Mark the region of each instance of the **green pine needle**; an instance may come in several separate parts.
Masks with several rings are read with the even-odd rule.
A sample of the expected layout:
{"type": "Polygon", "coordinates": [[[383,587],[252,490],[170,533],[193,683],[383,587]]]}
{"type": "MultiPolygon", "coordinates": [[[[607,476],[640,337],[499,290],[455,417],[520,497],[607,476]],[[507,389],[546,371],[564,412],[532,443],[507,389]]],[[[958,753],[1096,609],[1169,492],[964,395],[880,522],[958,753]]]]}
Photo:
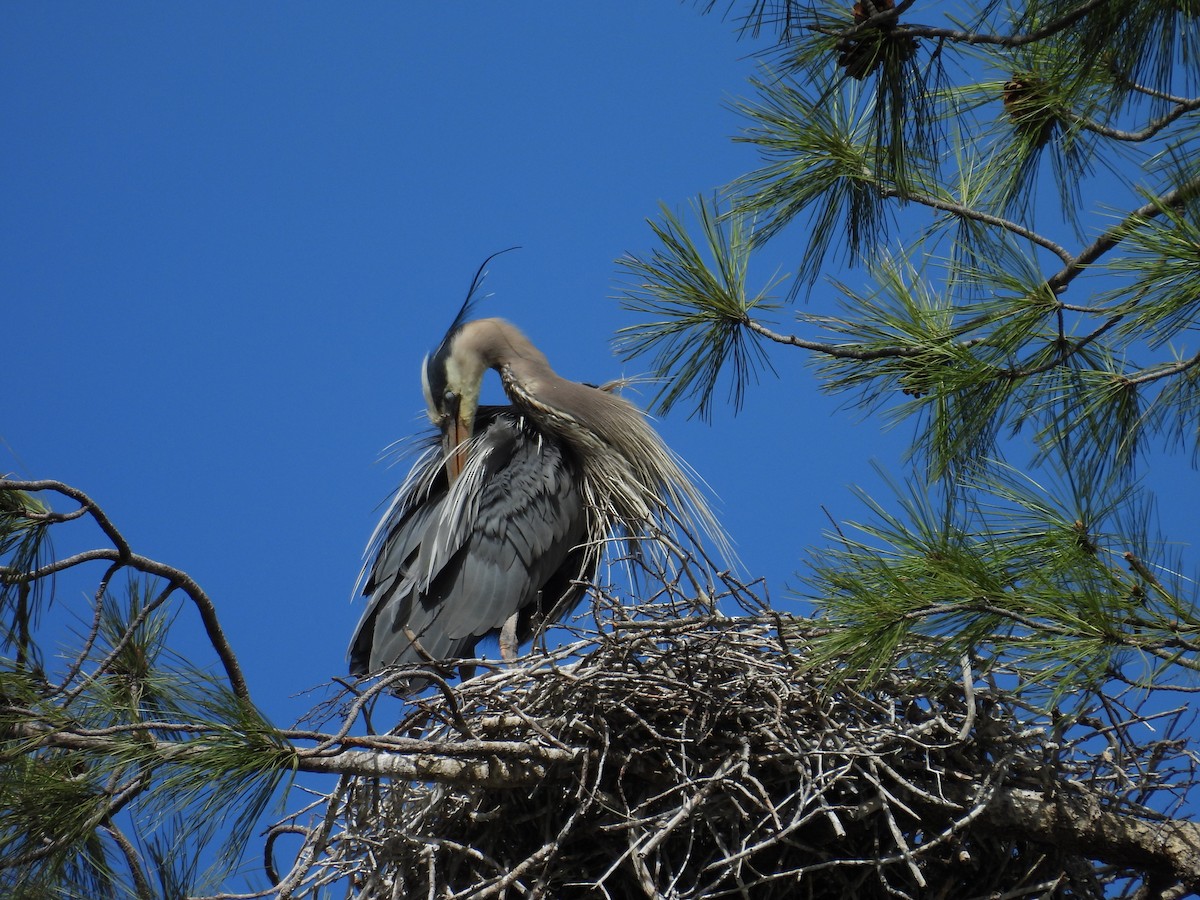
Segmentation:
{"type": "Polygon", "coordinates": [[[627,278],[620,298],[624,308],[651,319],[618,331],[618,347],[626,360],[649,355],[654,376],[664,382],[652,405],[663,413],[685,399],[694,402],[692,413],[709,420],[722,376],[727,374],[730,381],[728,395],[736,410],[740,408],[748,382],[756,380],[761,367],[772,368],[756,337],[746,328],[752,311],[774,309],[768,293],[779,278],[752,296],[747,293],[746,280],[752,237],[749,221],[739,213],[722,218],[714,202],[699,198],[692,205],[699,236],[694,239],[679,216],[663,206],[661,220],[649,222],[659,243],[648,256],[627,255],[616,262],[627,278]]]}

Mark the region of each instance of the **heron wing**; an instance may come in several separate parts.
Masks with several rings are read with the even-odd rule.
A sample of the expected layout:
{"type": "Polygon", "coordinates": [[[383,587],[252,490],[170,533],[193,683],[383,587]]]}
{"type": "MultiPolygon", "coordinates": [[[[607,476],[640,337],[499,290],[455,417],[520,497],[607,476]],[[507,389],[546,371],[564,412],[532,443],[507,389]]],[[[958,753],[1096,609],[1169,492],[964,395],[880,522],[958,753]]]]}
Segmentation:
{"type": "MultiPolygon", "coordinates": [[[[361,592],[370,599],[352,636],[349,652],[351,674],[362,675],[387,663],[379,661],[381,653],[395,653],[398,657],[403,650],[393,634],[393,623],[402,631],[404,624],[412,615],[412,603],[415,598],[409,574],[414,568],[422,541],[437,517],[446,497],[446,483],[439,453],[431,446],[421,456],[377,527],[368,546],[367,555],[375,554],[361,592]]],[[[413,661],[421,660],[418,654],[413,661]]]]}
{"type": "Polygon", "coordinates": [[[413,473],[380,527],[381,540],[364,591],[371,599],[351,643],[351,672],[358,675],[388,665],[469,656],[480,638],[499,629],[512,614],[521,613],[518,631],[524,640],[540,618],[582,595],[582,588],[572,582],[584,575],[586,516],[577,463],[558,442],[532,430],[509,408],[481,408],[468,468],[450,489],[443,474],[413,473]]]}
{"type": "Polygon", "coordinates": [[[582,574],[582,557],[573,551],[585,540],[585,512],[577,466],[558,442],[522,429],[507,435],[503,446],[494,447],[468,539],[455,567],[447,567],[445,628],[451,639],[471,642],[500,628],[514,613],[525,612],[519,631],[522,640],[528,637],[531,623],[561,599],[562,587],[555,596],[548,596],[548,585],[561,569],[566,579],[578,579],[582,574]]]}

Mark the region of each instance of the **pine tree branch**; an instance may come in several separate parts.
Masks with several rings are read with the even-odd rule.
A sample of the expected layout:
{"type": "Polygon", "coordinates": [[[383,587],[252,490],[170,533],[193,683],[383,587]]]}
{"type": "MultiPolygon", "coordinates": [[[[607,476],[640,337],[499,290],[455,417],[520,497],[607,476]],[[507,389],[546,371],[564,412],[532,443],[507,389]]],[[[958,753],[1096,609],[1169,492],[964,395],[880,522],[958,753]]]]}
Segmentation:
{"type": "Polygon", "coordinates": [[[197,583],[183,571],[135,553],[101,508],[85,493],[61,482],[51,480],[21,481],[0,479],[0,491],[55,492],[72,499],[93,518],[114,546],[80,553],[30,572],[20,572],[0,566],[0,583],[17,584],[33,582],[75,566],[92,561],[111,561],[140,572],[165,579],[172,588],[181,590],[192,602],[199,614],[210,643],[221,661],[231,688],[235,695],[244,700],[250,700],[249,690],[238,660],[220,624],[214,603],[197,583]]]}
{"type": "Polygon", "coordinates": [[[1152,138],[1165,128],[1187,113],[1200,109],[1200,97],[1186,100],[1177,100],[1175,106],[1169,112],[1150,122],[1138,131],[1133,131],[1118,129],[1078,116],[1070,116],[1070,120],[1079,127],[1107,138],[1128,142],[1143,142],[1152,138]]]}
{"type": "MultiPolygon", "coordinates": [[[[143,771],[116,789],[108,791],[108,799],[103,808],[94,813],[82,827],[76,830],[69,831],[53,840],[44,841],[36,848],[19,855],[6,857],[2,860],[4,867],[19,870],[39,861],[43,860],[67,848],[78,839],[78,834],[104,827],[115,816],[131,802],[145,791],[150,781],[149,775],[143,771]]],[[[26,730],[19,725],[13,732],[19,734],[26,730]]]]}
{"type": "MultiPolygon", "coordinates": [[[[119,552],[124,555],[131,554],[131,548],[123,536],[99,506],[84,492],[58,481],[51,480],[19,481],[0,479],[0,491],[10,490],[34,493],[45,491],[54,491],[72,499],[80,505],[78,509],[66,514],[45,513],[47,521],[68,521],[79,517],[84,514],[90,515],[119,552]]],[[[32,514],[28,517],[36,521],[40,517],[36,514],[32,514]]]]}
{"type": "Polygon", "coordinates": [[[1140,222],[1157,217],[1167,210],[1179,207],[1200,193],[1200,175],[1159,197],[1154,198],[1130,213],[1120,222],[1108,229],[1090,245],[1084,249],[1066,266],[1047,280],[1048,285],[1056,294],[1061,292],[1083,271],[1121,243],[1125,238],[1140,222]]]}
{"type": "Polygon", "coordinates": [[[1174,104],[1185,104],[1193,102],[1191,99],[1177,95],[1164,91],[1123,78],[1119,80],[1122,85],[1135,92],[1151,98],[1165,101],[1174,104]]]}
{"type": "MultiPolygon", "coordinates": [[[[1047,286],[1057,294],[1063,292],[1075,278],[1120,244],[1138,223],[1157,217],[1167,210],[1178,208],[1200,192],[1200,177],[1196,177],[1134,210],[1076,255],[1072,255],[1061,246],[1016,223],[931,197],[911,194],[897,189],[886,189],[886,195],[906,199],[992,225],[1023,237],[1056,254],[1067,264],[1047,280],[1047,286]]],[[[863,361],[916,357],[926,351],[917,347],[897,345],[864,349],[851,344],[833,344],[775,332],[747,316],[743,324],[753,332],[772,341],[824,354],[836,359],[863,361]]],[[[1063,339],[1058,353],[1038,366],[1004,368],[996,371],[996,378],[1016,380],[1047,372],[1059,367],[1121,323],[1126,316],[1123,312],[1115,312],[1095,329],[1073,341],[1063,339]]],[[[1129,379],[1131,384],[1146,383],[1179,374],[1200,363],[1200,359],[1193,359],[1170,366],[1148,370],[1129,379]]],[[[978,342],[980,338],[962,343],[966,348],[978,342]]]]}
{"type": "Polygon", "coordinates": [[[1145,370],[1141,374],[1124,377],[1125,382],[1131,385],[1138,385],[1147,384],[1165,378],[1176,376],[1196,367],[1200,366],[1200,353],[1188,359],[1182,360],[1172,365],[1145,370]]]}
{"type": "Polygon", "coordinates": [[[996,793],[989,803],[983,821],[1002,833],[1028,836],[1105,861],[1156,871],[1165,871],[1191,891],[1200,890],[1200,824],[1172,818],[1154,822],[1121,814],[1105,808],[1094,793],[1079,791],[1057,792],[1052,796],[1033,790],[1011,789],[996,793]]]}
{"type": "MultiPolygon", "coordinates": [[[[1056,624],[1048,619],[1025,615],[996,603],[986,603],[950,604],[943,607],[931,607],[914,611],[905,618],[925,619],[937,613],[960,615],[971,612],[984,613],[1019,624],[1035,635],[1054,635],[1068,640],[1078,638],[1080,633],[1075,629],[1056,624]]],[[[1200,661],[1181,655],[1194,648],[1184,638],[1174,635],[1158,638],[1140,638],[1113,628],[1105,633],[1106,641],[1111,644],[1143,652],[1162,660],[1200,673],[1200,661]]],[[[1119,626],[1129,626],[1129,622],[1112,623],[1119,626]]]]}
{"type": "Polygon", "coordinates": [[[892,187],[880,187],[881,195],[887,198],[895,198],[912,202],[945,212],[949,212],[958,217],[993,226],[1023,238],[1053,253],[1069,265],[1073,262],[1074,258],[1064,247],[1036,232],[1013,221],[959,204],[916,192],[892,187]]]}
{"type": "MultiPolygon", "coordinates": [[[[304,750],[280,742],[275,766],[282,771],[400,779],[407,781],[470,784],[493,787],[534,783],[546,776],[547,766],[578,759],[575,751],[511,741],[444,742],[391,740],[381,737],[376,740],[361,738],[357,742],[372,749],[304,750]]],[[[140,757],[152,764],[177,764],[201,760],[209,749],[202,734],[191,740],[160,740],[144,737],[133,744],[111,736],[124,731],[145,734],[156,729],[196,732],[197,728],[169,723],[141,723],[104,730],[62,729],[27,722],[14,727],[14,734],[30,741],[32,748],[49,747],[116,757],[128,757],[132,746],[140,757]]],[[[288,732],[275,732],[275,737],[282,741],[288,732]]],[[[130,798],[122,793],[122,804],[130,798]]]]}
{"type": "Polygon", "coordinates": [[[126,866],[131,876],[137,900],[154,900],[154,894],[145,873],[143,862],[136,848],[126,835],[111,822],[105,822],[100,827],[117,846],[125,858],[126,866]]]}
{"type": "MultiPolygon", "coordinates": [[[[76,679],[93,649],[101,629],[103,613],[103,601],[112,578],[121,568],[121,563],[112,563],[101,577],[93,596],[93,611],[92,622],[79,650],[57,685],[49,690],[49,694],[57,695],[66,690],[66,686],[76,679]]],[[[0,566],[0,583],[4,583],[6,570],[0,566]]],[[[33,583],[32,579],[23,586],[33,583]]]]}
{"type": "Polygon", "coordinates": [[[900,35],[974,45],[986,44],[1009,48],[1015,48],[1040,41],[1066,30],[1093,11],[1108,4],[1111,0],[1089,0],[1038,28],[1028,32],[1007,34],[977,32],[909,23],[899,24],[898,20],[901,13],[912,5],[912,0],[906,0],[892,9],[883,10],[851,28],[840,30],[818,26],[812,29],[822,34],[849,38],[869,29],[894,24],[894,33],[900,35]]]}
{"type": "Polygon", "coordinates": [[[775,342],[821,353],[835,358],[865,361],[892,358],[901,358],[917,356],[924,352],[921,348],[898,346],[883,347],[866,350],[851,344],[834,344],[808,340],[795,335],[776,333],[754,319],[747,317],[743,320],[745,327],[757,334],[775,342]]]}
{"type": "Polygon", "coordinates": [[[134,619],[130,621],[119,639],[113,643],[105,657],[96,664],[91,675],[75,681],[89,656],[99,633],[104,611],[103,600],[109,581],[123,563],[115,563],[106,573],[95,593],[95,614],[92,627],[74,663],[55,688],[49,692],[50,697],[62,693],[62,701],[64,705],[75,699],[97,678],[109,672],[112,664],[136,639],[137,629],[150,620],[154,613],[167,601],[177,588],[175,582],[169,582],[156,598],[142,607],[134,619]],[[75,686],[66,689],[73,681],[75,686]]]}
{"type": "Polygon", "coordinates": [[[576,758],[575,754],[528,744],[522,749],[529,754],[526,759],[505,759],[498,756],[489,759],[459,758],[439,754],[417,755],[393,754],[376,751],[347,750],[327,756],[309,757],[299,756],[296,767],[299,771],[328,774],[391,778],[407,781],[470,785],[485,787],[513,787],[538,783],[546,777],[549,763],[570,761],[576,758]]]}
{"type": "Polygon", "coordinates": [[[971,32],[955,29],[927,28],[920,26],[903,26],[899,29],[915,32],[914,36],[939,39],[975,45],[980,44],[992,44],[1008,48],[1019,47],[1040,41],[1066,30],[1093,11],[1108,4],[1111,0],[1087,0],[1074,9],[1030,32],[1009,34],[971,32]]]}

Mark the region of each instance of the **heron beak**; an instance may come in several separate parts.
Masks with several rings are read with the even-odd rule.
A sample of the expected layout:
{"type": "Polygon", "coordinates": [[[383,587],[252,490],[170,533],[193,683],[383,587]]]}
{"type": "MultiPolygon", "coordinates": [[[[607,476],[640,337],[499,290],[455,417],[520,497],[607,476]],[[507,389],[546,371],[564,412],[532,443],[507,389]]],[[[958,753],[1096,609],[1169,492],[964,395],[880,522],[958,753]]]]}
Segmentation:
{"type": "Polygon", "coordinates": [[[442,439],[443,455],[446,460],[446,466],[449,482],[452,486],[462,472],[467,462],[468,441],[472,433],[472,420],[465,420],[456,414],[448,417],[442,429],[442,439]]]}

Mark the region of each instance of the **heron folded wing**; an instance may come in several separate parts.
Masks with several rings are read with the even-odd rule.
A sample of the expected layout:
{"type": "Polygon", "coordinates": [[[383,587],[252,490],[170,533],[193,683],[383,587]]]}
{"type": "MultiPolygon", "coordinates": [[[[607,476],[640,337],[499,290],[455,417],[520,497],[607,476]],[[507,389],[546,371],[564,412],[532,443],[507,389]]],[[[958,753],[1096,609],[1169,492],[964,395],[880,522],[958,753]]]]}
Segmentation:
{"type": "Polygon", "coordinates": [[[368,605],[357,625],[350,646],[350,670],[352,674],[361,675],[389,664],[419,662],[423,659],[403,632],[406,627],[413,631],[428,631],[428,617],[417,610],[415,619],[413,605],[419,595],[413,591],[409,576],[418,558],[421,548],[445,498],[445,489],[435,487],[422,503],[416,503],[402,493],[391,506],[379,531],[378,550],[363,589],[363,594],[369,597],[368,605]]]}
{"type": "Polygon", "coordinates": [[[579,484],[577,463],[562,446],[527,427],[523,419],[509,408],[485,408],[480,411],[466,469],[451,487],[436,456],[427,464],[437,468],[410,478],[377,530],[377,553],[363,592],[371,598],[351,643],[351,673],[361,674],[391,665],[470,656],[481,636],[498,631],[512,614],[521,612],[517,634],[524,641],[548,614],[583,594],[573,582],[582,577],[586,555],[579,549],[586,536],[586,514],[579,484]]]}
{"type": "Polygon", "coordinates": [[[460,560],[453,587],[447,592],[445,628],[453,638],[470,639],[499,630],[514,613],[523,613],[518,630],[521,640],[527,638],[534,620],[542,618],[561,598],[563,592],[559,585],[581,575],[581,559],[571,552],[585,539],[585,510],[573,471],[575,463],[558,444],[525,434],[528,440],[516,440],[494,458],[495,468],[484,481],[470,537],[460,560]],[[565,566],[572,569],[556,582],[555,596],[547,596],[548,585],[565,566]]]}

